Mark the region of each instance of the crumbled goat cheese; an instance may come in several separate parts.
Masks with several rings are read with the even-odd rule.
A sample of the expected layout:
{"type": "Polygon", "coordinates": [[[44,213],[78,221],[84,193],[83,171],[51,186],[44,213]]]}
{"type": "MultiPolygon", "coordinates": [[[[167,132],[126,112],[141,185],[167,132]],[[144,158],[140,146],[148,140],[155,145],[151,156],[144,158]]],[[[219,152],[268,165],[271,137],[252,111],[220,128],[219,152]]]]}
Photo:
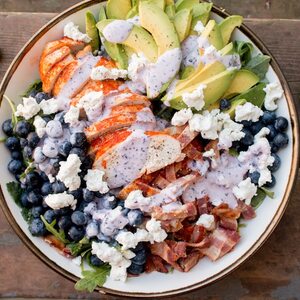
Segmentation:
{"type": "Polygon", "coordinates": [[[237,199],[244,200],[246,204],[250,205],[252,197],[255,196],[257,191],[257,187],[252,183],[250,178],[248,176],[248,178],[242,181],[236,186],[232,188],[233,193],[237,199]]]}
{"type": "Polygon", "coordinates": [[[92,122],[96,121],[99,117],[101,115],[104,103],[104,96],[102,91],[100,92],[94,92],[94,91],[87,94],[82,97],[77,105],[77,107],[78,107],[85,110],[88,120],[92,122]]]}
{"type": "Polygon", "coordinates": [[[196,225],[198,225],[202,226],[209,231],[211,231],[215,229],[215,219],[213,215],[206,214],[202,214],[199,218],[196,223],[196,225]]]}
{"type": "Polygon", "coordinates": [[[39,138],[41,138],[45,135],[46,131],[46,126],[47,124],[45,120],[39,116],[36,116],[34,120],[33,124],[35,128],[35,130],[39,138]]]}
{"type": "Polygon", "coordinates": [[[107,68],[103,66],[100,66],[92,68],[91,79],[96,80],[102,80],[111,79],[116,80],[119,78],[125,79],[127,76],[127,70],[123,70],[116,68],[107,68]]]}
{"type": "Polygon", "coordinates": [[[40,106],[39,105],[33,97],[28,97],[30,98],[23,97],[23,104],[20,104],[17,106],[16,115],[22,117],[27,120],[31,119],[33,117],[38,114],[40,110],[40,106]]]}
{"type": "Polygon", "coordinates": [[[254,137],[255,141],[257,141],[262,138],[266,138],[267,134],[268,136],[270,132],[270,129],[266,127],[263,127],[254,137]]]}
{"type": "Polygon", "coordinates": [[[55,98],[52,98],[48,100],[42,100],[40,104],[40,108],[42,109],[44,114],[48,115],[50,114],[54,114],[60,110],[60,102],[59,100],[55,98]]]}
{"type": "MultiPolygon", "coordinates": [[[[115,248],[108,245],[107,243],[103,242],[98,243],[96,242],[92,242],[92,254],[96,255],[96,256],[104,262],[108,263],[111,265],[111,269],[110,276],[113,280],[125,282],[127,277],[127,268],[131,265],[131,261],[125,257],[122,253],[115,248]]],[[[136,256],[131,252],[132,256],[125,255],[128,257],[134,258],[132,257],[136,256]]]]}
{"type": "Polygon", "coordinates": [[[185,109],[183,109],[175,113],[171,121],[171,124],[174,126],[182,126],[186,124],[193,116],[193,113],[191,109],[189,108],[185,109]]]}
{"type": "Polygon", "coordinates": [[[215,156],[215,152],[214,149],[209,149],[211,150],[205,151],[202,155],[203,157],[212,158],[215,156]]]}
{"type": "Polygon", "coordinates": [[[151,240],[150,241],[151,243],[156,242],[158,243],[164,241],[167,237],[167,233],[161,227],[161,222],[156,220],[153,218],[146,223],[146,228],[149,232],[151,236],[151,240]]]}
{"type": "Polygon", "coordinates": [[[77,41],[81,41],[83,42],[88,43],[92,40],[91,39],[88,35],[83,33],[79,30],[79,26],[76,25],[72,22],[70,22],[66,24],[64,28],[64,36],[72,39],[77,41]]]}
{"type": "Polygon", "coordinates": [[[71,191],[75,190],[79,188],[81,183],[81,180],[78,174],[80,171],[81,161],[77,154],[70,154],[67,159],[68,160],[60,162],[60,167],[59,171],[57,175],[57,179],[64,183],[67,188],[71,191]]]}
{"type": "Polygon", "coordinates": [[[75,210],[77,202],[73,195],[62,192],[64,193],[53,194],[49,194],[45,199],[45,203],[51,208],[56,210],[57,209],[58,209],[70,206],[73,210],[75,210]]]}
{"type": "Polygon", "coordinates": [[[79,108],[74,106],[70,106],[69,110],[67,112],[64,116],[64,122],[70,124],[71,127],[73,127],[77,125],[79,121],[80,110],[79,108]]]}
{"type": "Polygon", "coordinates": [[[270,83],[262,90],[264,90],[266,94],[264,102],[264,107],[268,110],[273,111],[277,109],[278,107],[278,106],[275,101],[281,99],[283,95],[284,92],[280,84],[276,82],[272,83],[270,83]]]}
{"type": "Polygon", "coordinates": [[[193,108],[194,108],[199,111],[204,107],[205,103],[204,98],[204,94],[203,92],[206,87],[205,85],[201,84],[192,92],[190,93],[183,93],[182,95],[182,99],[183,101],[188,107],[193,108]]]}
{"type": "Polygon", "coordinates": [[[84,178],[85,182],[86,180],[86,185],[88,190],[96,192],[101,192],[99,193],[104,194],[108,192],[109,190],[107,183],[104,180],[103,182],[103,177],[105,174],[103,171],[95,169],[92,170],[90,169],[87,174],[84,178]]]}
{"type": "Polygon", "coordinates": [[[133,190],[135,191],[131,191],[125,201],[125,207],[131,209],[141,209],[143,212],[143,210],[148,208],[151,202],[151,198],[149,197],[144,197],[141,190],[133,190]]]}
{"type": "Polygon", "coordinates": [[[246,102],[246,103],[242,105],[238,105],[235,110],[235,121],[239,122],[244,121],[248,121],[257,122],[262,114],[263,116],[263,111],[257,106],[249,102],[246,102]]]}
{"type": "Polygon", "coordinates": [[[194,29],[198,34],[199,35],[203,32],[205,28],[202,22],[200,21],[198,21],[194,27],[194,29]]]}

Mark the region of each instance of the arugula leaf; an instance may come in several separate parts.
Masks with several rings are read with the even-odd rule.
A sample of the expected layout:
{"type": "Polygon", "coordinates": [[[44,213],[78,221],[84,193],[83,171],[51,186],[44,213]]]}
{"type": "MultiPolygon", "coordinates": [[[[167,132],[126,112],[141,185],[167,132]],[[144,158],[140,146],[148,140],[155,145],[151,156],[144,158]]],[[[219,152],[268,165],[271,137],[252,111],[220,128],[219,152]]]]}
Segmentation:
{"type": "Polygon", "coordinates": [[[41,215],[40,217],[43,222],[44,223],[47,230],[48,231],[53,234],[56,238],[65,244],[69,243],[69,242],[66,238],[64,231],[62,230],[57,231],[54,227],[56,224],[56,220],[55,220],[50,224],[46,221],[44,217],[41,215]]]}
{"type": "Polygon", "coordinates": [[[159,111],[158,111],[156,115],[161,118],[168,121],[172,121],[171,120],[175,112],[176,111],[172,108],[166,106],[164,107],[159,111]]]}
{"type": "Polygon", "coordinates": [[[91,243],[85,236],[82,240],[76,243],[75,242],[67,244],[66,247],[71,251],[71,255],[73,256],[77,256],[81,254],[86,251],[91,249],[91,243]]]}
{"type": "Polygon", "coordinates": [[[247,69],[253,72],[254,73],[262,80],[264,79],[269,67],[270,57],[266,55],[263,55],[259,54],[251,59],[245,66],[245,69],[247,69]]]}
{"type": "Polygon", "coordinates": [[[259,188],[264,191],[266,194],[268,196],[273,199],[274,197],[274,192],[269,190],[270,189],[268,189],[264,187],[259,188]]]}
{"type": "Polygon", "coordinates": [[[252,43],[243,41],[235,41],[234,44],[235,50],[239,55],[241,60],[242,66],[245,66],[251,59],[251,55],[254,47],[252,43]]]}
{"type": "Polygon", "coordinates": [[[16,115],[16,107],[14,103],[8,96],[4,95],[3,96],[7,101],[12,111],[12,124],[14,128],[15,126],[18,121],[18,117],[16,115]]]}
{"type": "Polygon", "coordinates": [[[31,84],[26,91],[22,96],[23,97],[29,97],[29,96],[32,91],[41,92],[42,92],[42,84],[41,80],[37,80],[31,84]]]}
{"type": "Polygon", "coordinates": [[[84,291],[86,290],[90,292],[93,292],[97,286],[102,287],[106,281],[107,276],[109,276],[110,272],[110,267],[107,265],[103,265],[102,267],[98,267],[96,271],[82,271],[83,278],[78,281],[75,285],[75,289],[79,291],[84,291]]]}
{"type": "Polygon", "coordinates": [[[237,150],[233,148],[232,148],[230,149],[229,150],[229,154],[234,157],[240,156],[239,155],[239,154],[237,150]]]}
{"type": "Polygon", "coordinates": [[[261,189],[259,188],[257,191],[257,195],[252,198],[251,202],[251,206],[255,209],[257,209],[262,203],[266,197],[266,193],[261,189]]]}

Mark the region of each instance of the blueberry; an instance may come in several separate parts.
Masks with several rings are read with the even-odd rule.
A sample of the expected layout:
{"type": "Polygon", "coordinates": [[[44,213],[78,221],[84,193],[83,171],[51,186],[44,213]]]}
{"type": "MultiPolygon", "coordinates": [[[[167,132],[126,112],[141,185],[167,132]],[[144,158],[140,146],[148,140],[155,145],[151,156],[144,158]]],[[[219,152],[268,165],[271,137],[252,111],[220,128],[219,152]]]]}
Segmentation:
{"type": "Polygon", "coordinates": [[[28,97],[32,97],[35,98],[36,94],[37,96],[38,91],[34,89],[33,89],[29,92],[28,97]]]}
{"type": "Polygon", "coordinates": [[[14,159],[10,161],[8,165],[8,169],[11,173],[15,175],[18,174],[22,173],[23,169],[24,171],[24,166],[22,162],[22,161],[14,159]]]}
{"type": "Polygon", "coordinates": [[[12,121],[11,119],[7,119],[9,120],[4,121],[2,125],[2,131],[8,136],[12,136],[13,134],[13,128],[12,121]]]}
{"type": "Polygon", "coordinates": [[[73,211],[72,210],[70,207],[65,207],[55,210],[56,215],[59,216],[64,216],[68,215],[70,216],[73,211]]]}
{"type": "Polygon", "coordinates": [[[252,124],[251,129],[252,134],[255,135],[264,127],[264,124],[261,122],[256,122],[252,124]]]}
{"type": "Polygon", "coordinates": [[[53,169],[55,171],[55,175],[56,174],[59,172],[61,159],[57,158],[53,158],[51,159],[50,160],[50,164],[52,165],[53,169]]]}
{"type": "Polygon", "coordinates": [[[54,210],[50,209],[48,210],[44,213],[44,217],[46,221],[50,224],[55,220],[56,216],[56,214],[54,210]]]}
{"type": "Polygon", "coordinates": [[[85,134],[82,132],[75,132],[77,133],[73,133],[70,137],[70,141],[74,148],[75,147],[82,148],[86,146],[87,142],[87,140],[85,134]]]}
{"type": "Polygon", "coordinates": [[[83,161],[85,159],[86,155],[85,150],[81,148],[75,147],[73,148],[72,148],[69,154],[74,154],[78,155],[79,158],[83,161]]]}
{"type": "Polygon", "coordinates": [[[40,186],[42,182],[40,175],[36,172],[31,172],[27,174],[26,173],[25,181],[27,185],[31,187],[36,188],[40,186]]]}
{"type": "Polygon", "coordinates": [[[111,238],[107,236],[100,232],[97,236],[97,238],[99,241],[103,241],[109,243],[111,242],[111,238]]]}
{"type": "Polygon", "coordinates": [[[272,178],[271,182],[267,182],[265,185],[266,188],[271,188],[275,186],[276,184],[276,179],[272,173],[272,178]]]}
{"type": "Polygon", "coordinates": [[[132,250],[133,252],[137,254],[139,251],[146,251],[145,244],[142,242],[138,243],[138,245],[133,249],[132,250]]]}
{"type": "Polygon", "coordinates": [[[280,168],[281,164],[281,160],[279,156],[277,154],[273,153],[272,154],[273,158],[274,156],[274,161],[272,166],[269,167],[269,169],[271,172],[275,172],[280,168]]]}
{"type": "Polygon", "coordinates": [[[28,200],[28,194],[27,192],[23,192],[21,195],[20,201],[22,206],[27,208],[31,207],[31,204],[28,200]]]}
{"type": "Polygon", "coordinates": [[[47,175],[45,174],[47,173],[42,172],[41,171],[40,176],[42,180],[42,181],[47,182],[49,181],[49,179],[47,175]]]}
{"type": "Polygon", "coordinates": [[[31,147],[27,146],[25,146],[23,150],[23,156],[25,160],[31,160],[33,155],[33,149],[31,147]]]}
{"type": "Polygon", "coordinates": [[[242,129],[242,130],[245,134],[245,135],[240,141],[241,144],[247,146],[248,146],[252,145],[254,141],[254,137],[249,129],[245,128],[242,129]]]}
{"type": "Polygon", "coordinates": [[[44,100],[48,100],[52,97],[48,94],[43,92],[38,92],[35,96],[35,97],[37,103],[41,103],[43,99],[44,100]]]}
{"type": "Polygon", "coordinates": [[[52,184],[53,193],[55,194],[62,193],[66,191],[66,188],[63,182],[57,181],[53,183],[52,184]]]}
{"type": "Polygon", "coordinates": [[[20,138],[20,143],[21,149],[22,149],[28,145],[28,140],[24,138],[20,138]]]}
{"type": "Polygon", "coordinates": [[[222,99],[220,100],[220,104],[219,106],[220,110],[226,110],[230,109],[231,105],[231,102],[227,99],[222,99]]]}
{"type": "Polygon", "coordinates": [[[252,125],[253,124],[252,121],[249,121],[245,120],[241,122],[242,125],[247,128],[250,128],[252,125]]]}
{"type": "Polygon", "coordinates": [[[68,141],[63,142],[61,145],[60,145],[58,149],[58,153],[63,156],[66,157],[68,156],[72,148],[72,144],[68,141]]]}
{"type": "Polygon", "coordinates": [[[69,237],[74,241],[77,242],[79,241],[84,237],[85,233],[84,229],[81,227],[73,226],[69,229],[68,233],[69,237]]]}
{"type": "Polygon", "coordinates": [[[58,222],[58,227],[63,230],[64,230],[64,231],[69,229],[72,225],[71,217],[69,216],[61,216],[58,222]]]}
{"type": "Polygon", "coordinates": [[[31,213],[34,218],[39,218],[41,214],[42,216],[44,209],[42,206],[36,206],[31,209],[31,213]]]}
{"type": "Polygon", "coordinates": [[[258,185],[258,182],[260,177],[260,173],[258,171],[254,171],[254,172],[249,174],[249,176],[251,180],[252,183],[258,185]]]}
{"type": "Polygon", "coordinates": [[[78,201],[82,200],[83,196],[83,190],[79,188],[79,189],[69,192],[69,194],[73,195],[75,199],[80,200],[78,201]]]}
{"type": "Polygon", "coordinates": [[[286,147],[288,145],[289,139],[286,133],[279,133],[274,137],[273,142],[279,149],[282,148],[286,147]]]}
{"type": "Polygon", "coordinates": [[[42,236],[46,234],[46,229],[44,224],[40,218],[35,218],[31,223],[29,226],[29,230],[33,236],[42,236]]]}
{"type": "Polygon", "coordinates": [[[118,203],[117,199],[113,196],[109,194],[107,194],[102,197],[101,202],[104,208],[109,209],[113,209],[117,207],[118,203]]]}
{"type": "Polygon", "coordinates": [[[133,275],[138,275],[144,272],[144,265],[140,265],[133,263],[131,263],[131,264],[127,270],[128,272],[129,273],[133,275]]]}
{"type": "Polygon", "coordinates": [[[36,132],[33,132],[29,133],[27,140],[28,138],[28,145],[32,148],[36,148],[37,146],[40,141],[40,139],[36,132]]]}
{"type": "Polygon", "coordinates": [[[8,137],[5,142],[6,147],[11,151],[19,150],[20,148],[20,140],[16,137],[8,137]]]}
{"type": "Polygon", "coordinates": [[[65,112],[62,112],[60,113],[55,116],[55,119],[59,121],[60,122],[62,126],[66,126],[67,124],[65,122],[65,118],[64,120],[65,114],[65,112]]]}
{"type": "Polygon", "coordinates": [[[261,121],[266,125],[272,124],[275,120],[276,119],[276,115],[275,112],[269,111],[265,111],[262,117],[261,116],[261,121]]]}
{"type": "Polygon", "coordinates": [[[46,133],[49,137],[54,138],[59,138],[63,136],[63,130],[62,126],[60,122],[56,120],[52,120],[48,122],[46,126],[46,133]]]}
{"type": "Polygon", "coordinates": [[[92,169],[93,163],[93,159],[92,161],[91,157],[87,156],[83,161],[81,166],[81,170],[86,171],[90,169],[92,169]]]}
{"type": "Polygon", "coordinates": [[[74,211],[71,216],[71,219],[74,224],[80,226],[85,225],[87,223],[87,219],[86,215],[82,212],[80,211],[74,211]]]}
{"type": "Polygon", "coordinates": [[[129,208],[124,208],[122,211],[122,215],[125,216],[127,216],[130,210],[129,208]]]}
{"type": "Polygon", "coordinates": [[[44,196],[46,196],[53,193],[52,184],[49,182],[44,182],[41,188],[41,194],[44,196]]]}
{"type": "Polygon", "coordinates": [[[147,254],[145,249],[137,252],[136,251],[136,256],[131,260],[132,262],[133,263],[137,265],[144,265],[146,262],[147,254]]]}
{"type": "Polygon", "coordinates": [[[42,203],[43,199],[42,195],[39,193],[40,192],[35,190],[30,192],[29,192],[28,196],[28,200],[32,205],[37,206],[35,205],[40,205],[42,203]]]}
{"type": "Polygon", "coordinates": [[[286,118],[282,117],[279,117],[275,120],[274,125],[275,129],[280,132],[283,132],[287,130],[288,124],[288,120],[286,118]]]}
{"type": "Polygon", "coordinates": [[[11,153],[11,157],[14,159],[21,160],[23,159],[23,156],[21,152],[19,151],[14,151],[11,153]]]}
{"type": "Polygon", "coordinates": [[[273,140],[274,138],[277,134],[278,133],[275,128],[274,125],[267,125],[267,127],[270,131],[270,132],[267,137],[268,139],[269,140],[273,140]]]}
{"type": "Polygon", "coordinates": [[[33,160],[38,164],[43,163],[46,159],[46,157],[43,152],[41,147],[37,147],[37,149],[36,147],[33,153],[33,160]]]}
{"type": "Polygon", "coordinates": [[[90,258],[90,262],[92,266],[99,267],[103,265],[104,263],[103,261],[99,259],[96,255],[91,255],[90,258]]]}
{"type": "Polygon", "coordinates": [[[136,210],[130,210],[127,215],[128,221],[129,219],[129,224],[132,226],[138,226],[142,224],[144,219],[143,213],[138,209],[134,209],[136,210]]]}
{"type": "Polygon", "coordinates": [[[51,121],[53,119],[48,115],[44,116],[42,116],[42,119],[47,123],[51,121]]]}
{"type": "Polygon", "coordinates": [[[28,135],[30,131],[31,127],[30,123],[24,120],[17,122],[15,129],[16,134],[20,137],[26,138],[28,135]]]}
{"type": "Polygon", "coordinates": [[[273,153],[277,153],[279,149],[280,148],[276,145],[275,145],[273,141],[270,142],[271,152],[273,153]]]}
{"type": "Polygon", "coordinates": [[[87,189],[83,189],[83,197],[84,201],[89,202],[93,201],[95,198],[95,194],[94,192],[87,189]]]}

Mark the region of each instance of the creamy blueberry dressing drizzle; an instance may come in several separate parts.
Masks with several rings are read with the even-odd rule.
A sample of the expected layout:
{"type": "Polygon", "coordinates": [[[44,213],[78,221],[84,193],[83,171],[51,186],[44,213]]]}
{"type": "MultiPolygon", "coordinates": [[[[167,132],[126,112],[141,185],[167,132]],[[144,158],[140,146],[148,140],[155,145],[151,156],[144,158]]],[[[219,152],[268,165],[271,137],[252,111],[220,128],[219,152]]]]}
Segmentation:
{"type": "Polygon", "coordinates": [[[106,26],[103,30],[103,35],[106,40],[113,43],[121,43],[125,41],[129,35],[132,30],[133,26],[133,21],[119,20],[114,20],[106,26]]]}

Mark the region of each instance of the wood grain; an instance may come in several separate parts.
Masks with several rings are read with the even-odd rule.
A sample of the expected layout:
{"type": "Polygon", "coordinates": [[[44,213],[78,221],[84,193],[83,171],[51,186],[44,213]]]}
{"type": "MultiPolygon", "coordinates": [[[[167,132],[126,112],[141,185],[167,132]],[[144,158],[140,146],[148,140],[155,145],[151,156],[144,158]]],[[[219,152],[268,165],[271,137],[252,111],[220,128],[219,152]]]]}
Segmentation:
{"type": "MultiPolygon", "coordinates": [[[[298,178],[296,187],[287,210],[281,222],[265,245],[250,259],[237,270],[226,278],[211,286],[183,296],[172,298],[181,300],[204,299],[239,299],[243,300],[266,299],[284,300],[289,299],[300,299],[300,224],[298,214],[300,210],[300,176],[298,178]]],[[[75,292],[73,284],[50,269],[35,257],[22,243],[5,220],[3,213],[0,210],[0,297],[15,298],[20,297],[25,298],[94,299],[99,298],[99,294],[87,294],[75,292]]],[[[246,22],[265,42],[278,61],[291,86],[293,94],[298,98],[300,94],[300,75],[298,71],[300,64],[300,42],[299,38],[300,26],[300,20],[265,20],[251,19],[246,22]]],[[[0,79],[2,77],[9,64],[22,46],[36,30],[53,17],[53,14],[31,14],[1,13],[0,18],[0,35],[1,39],[0,50],[0,79]]],[[[120,299],[116,297],[101,296],[101,299],[120,299]]]]}

